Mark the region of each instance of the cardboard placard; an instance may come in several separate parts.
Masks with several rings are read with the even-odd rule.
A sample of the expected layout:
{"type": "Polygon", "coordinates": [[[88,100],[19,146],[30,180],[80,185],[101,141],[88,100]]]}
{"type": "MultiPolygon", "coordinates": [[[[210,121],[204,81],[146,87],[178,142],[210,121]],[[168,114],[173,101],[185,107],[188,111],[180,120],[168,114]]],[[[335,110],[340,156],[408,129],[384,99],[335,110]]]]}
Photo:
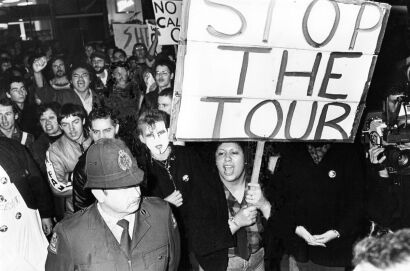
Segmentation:
{"type": "Polygon", "coordinates": [[[160,34],[158,40],[158,45],[163,45],[178,44],[180,31],[180,26],[182,7],[182,0],[152,0],[153,7],[155,16],[156,24],[160,34]]]}
{"type": "Polygon", "coordinates": [[[129,24],[113,24],[114,37],[116,46],[121,49],[125,51],[128,56],[132,55],[132,49],[135,43],[141,43],[145,44],[148,49],[151,44],[151,39],[148,33],[148,29],[147,25],[129,24]]]}
{"type": "Polygon", "coordinates": [[[386,25],[390,8],[387,4],[353,0],[304,0],[286,1],[260,0],[256,2],[251,0],[226,0],[216,2],[209,0],[184,1],[181,35],[182,43],[179,48],[174,95],[171,131],[177,140],[251,140],[292,141],[330,141],[353,142],[364,107],[364,104],[386,25]]]}
{"type": "Polygon", "coordinates": [[[155,23],[157,27],[160,34],[158,38],[158,45],[178,44],[181,25],[182,0],[152,0],[152,5],[154,9],[155,19],[155,23]]]}

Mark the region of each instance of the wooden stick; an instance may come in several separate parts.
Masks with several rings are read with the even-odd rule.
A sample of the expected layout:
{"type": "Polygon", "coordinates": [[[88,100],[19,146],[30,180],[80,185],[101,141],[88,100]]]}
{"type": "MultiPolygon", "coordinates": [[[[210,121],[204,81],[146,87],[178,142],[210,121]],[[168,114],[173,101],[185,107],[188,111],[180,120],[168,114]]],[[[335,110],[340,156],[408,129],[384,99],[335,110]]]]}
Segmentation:
{"type": "Polygon", "coordinates": [[[252,173],[251,179],[251,183],[257,183],[259,182],[259,178],[260,170],[262,159],[264,147],[265,142],[263,141],[259,141],[258,140],[257,145],[255,156],[252,173]]]}

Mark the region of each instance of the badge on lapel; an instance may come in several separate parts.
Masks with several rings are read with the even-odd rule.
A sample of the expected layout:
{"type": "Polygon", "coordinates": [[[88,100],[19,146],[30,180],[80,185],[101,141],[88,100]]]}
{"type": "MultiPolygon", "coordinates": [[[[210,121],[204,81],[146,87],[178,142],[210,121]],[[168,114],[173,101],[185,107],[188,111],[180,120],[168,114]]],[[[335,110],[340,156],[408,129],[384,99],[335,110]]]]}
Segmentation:
{"type": "Polygon", "coordinates": [[[333,179],[334,178],[336,177],[336,171],[332,170],[331,169],[328,173],[328,176],[333,179]]]}
{"type": "Polygon", "coordinates": [[[182,178],[182,179],[184,182],[188,182],[189,180],[189,176],[188,175],[184,175],[182,178]]]}

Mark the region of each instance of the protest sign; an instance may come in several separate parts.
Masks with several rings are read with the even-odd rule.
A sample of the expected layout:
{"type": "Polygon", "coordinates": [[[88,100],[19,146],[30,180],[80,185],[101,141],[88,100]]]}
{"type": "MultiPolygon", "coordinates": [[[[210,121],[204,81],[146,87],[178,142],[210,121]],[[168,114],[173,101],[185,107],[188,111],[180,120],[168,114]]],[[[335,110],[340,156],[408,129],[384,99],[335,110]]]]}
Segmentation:
{"type": "Polygon", "coordinates": [[[175,138],[185,141],[210,140],[248,140],[297,141],[303,140],[353,142],[362,113],[385,29],[390,8],[388,4],[354,0],[306,0],[284,1],[265,0],[253,1],[249,0],[223,1],[198,0],[184,2],[181,33],[183,44],[179,46],[171,130],[175,138]]]}
{"type": "Polygon", "coordinates": [[[179,38],[180,29],[180,25],[182,6],[182,0],[152,0],[153,7],[156,21],[156,25],[160,33],[158,44],[163,45],[178,44],[179,38]]]}
{"type": "Polygon", "coordinates": [[[128,56],[132,55],[132,49],[135,43],[139,42],[145,44],[148,49],[151,44],[151,40],[148,34],[148,29],[147,25],[127,24],[113,24],[114,37],[116,46],[121,49],[125,51],[128,56]]]}

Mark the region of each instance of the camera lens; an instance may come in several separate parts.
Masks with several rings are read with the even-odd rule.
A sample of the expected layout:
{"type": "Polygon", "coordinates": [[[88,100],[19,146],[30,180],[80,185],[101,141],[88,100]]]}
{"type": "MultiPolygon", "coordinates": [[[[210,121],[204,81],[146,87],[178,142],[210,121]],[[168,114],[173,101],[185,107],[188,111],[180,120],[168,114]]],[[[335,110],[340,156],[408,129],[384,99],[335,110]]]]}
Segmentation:
{"type": "Polygon", "coordinates": [[[402,168],[408,166],[410,161],[410,154],[409,150],[404,150],[403,152],[402,150],[397,158],[397,163],[398,167],[402,168]]]}

